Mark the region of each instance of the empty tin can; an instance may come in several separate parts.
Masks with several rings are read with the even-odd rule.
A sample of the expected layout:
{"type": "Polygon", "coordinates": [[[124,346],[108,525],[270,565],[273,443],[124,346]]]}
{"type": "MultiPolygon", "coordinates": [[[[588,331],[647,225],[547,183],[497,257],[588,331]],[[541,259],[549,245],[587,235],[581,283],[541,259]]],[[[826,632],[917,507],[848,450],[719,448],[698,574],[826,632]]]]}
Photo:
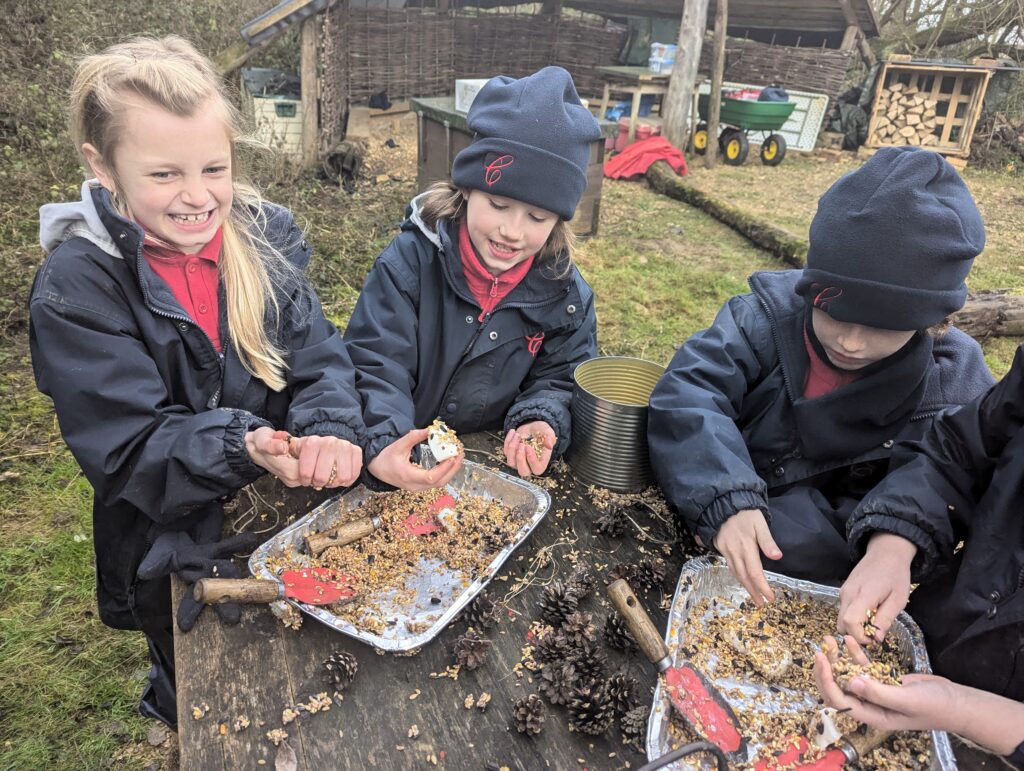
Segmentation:
{"type": "Polygon", "coordinates": [[[565,457],[578,479],[587,484],[601,486],[617,492],[633,492],[651,485],[654,481],[649,461],[647,438],[648,405],[651,393],[664,371],[664,367],[649,361],[630,357],[597,357],[580,364],[574,371],[574,388],[571,408],[572,420],[572,442],[565,457]]]}

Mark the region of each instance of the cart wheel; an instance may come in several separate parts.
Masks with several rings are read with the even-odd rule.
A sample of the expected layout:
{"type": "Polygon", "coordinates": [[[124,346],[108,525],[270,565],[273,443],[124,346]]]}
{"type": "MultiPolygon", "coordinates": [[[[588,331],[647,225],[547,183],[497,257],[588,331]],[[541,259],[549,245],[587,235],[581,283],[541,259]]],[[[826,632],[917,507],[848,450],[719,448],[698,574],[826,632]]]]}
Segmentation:
{"type": "Polygon", "coordinates": [[[722,140],[722,146],[725,164],[738,166],[744,164],[749,152],[749,143],[746,135],[743,131],[733,130],[727,135],[723,135],[722,140]]]}
{"type": "Polygon", "coordinates": [[[769,166],[776,166],[781,163],[785,156],[787,147],[786,142],[783,136],[779,134],[771,134],[762,144],[760,156],[763,164],[769,166]]]}
{"type": "Polygon", "coordinates": [[[700,122],[697,127],[693,137],[694,151],[699,155],[705,155],[708,143],[708,137],[707,124],[703,122],[700,122]]]}

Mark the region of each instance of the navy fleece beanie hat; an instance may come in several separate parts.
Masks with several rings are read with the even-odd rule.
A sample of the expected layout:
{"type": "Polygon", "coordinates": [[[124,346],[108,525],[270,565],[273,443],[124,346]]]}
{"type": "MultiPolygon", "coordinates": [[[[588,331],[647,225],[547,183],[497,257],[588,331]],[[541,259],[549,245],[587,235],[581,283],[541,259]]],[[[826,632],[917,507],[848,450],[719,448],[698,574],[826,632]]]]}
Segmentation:
{"type": "Polygon", "coordinates": [[[565,69],[551,66],[519,80],[501,76],[490,79],[473,100],[466,122],[475,135],[474,142],[455,157],[451,178],[457,187],[482,190],[551,211],[564,219],[571,219],[587,184],[586,174],[592,143],[602,137],[597,121],[581,104],[570,75],[565,69]]]}
{"type": "Polygon", "coordinates": [[[937,323],[962,307],[968,294],[964,281],[975,258],[984,248],[985,234],[982,218],[967,188],[953,167],[938,153],[914,147],[882,148],[859,169],[839,179],[821,198],[811,227],[807,264],[796,290],[837,320],[890,330],[919,330],[937,323]]]}

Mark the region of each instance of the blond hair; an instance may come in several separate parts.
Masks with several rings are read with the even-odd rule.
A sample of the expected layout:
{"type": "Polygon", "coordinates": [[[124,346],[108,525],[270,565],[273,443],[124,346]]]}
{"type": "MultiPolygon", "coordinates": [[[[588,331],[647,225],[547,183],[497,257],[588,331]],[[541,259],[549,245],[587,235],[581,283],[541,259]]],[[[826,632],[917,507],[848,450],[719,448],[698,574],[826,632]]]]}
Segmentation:
{"type": "MultiPolygon", "coordinates": [[[[136,96],[178,116],[191,117],[212,99],[223,113],[232,148],[233,205],[222,229],[222,250],[219,262],[219,276],[224,285],[227,317],[231,340],[245,369],[275,391],[285,388],[286,353],[277,346],[267,331],[267,323],[276,328],[281,314],[274,285],[296,279],[300,273],[265,238],[266,217],[263,199],[255,188],[239,180],[235,170],[236,146],[245,139],[241,116],[228,97],[223,81],[210,61],[184,39],[170,35],[161,39],[140,37],[109,47],[104,52],[81,59],[71,90],[71,134],[79,153],[86,142],[94,147],[112,173],[117,188],[113,157],[125,123],[126,97],[136,96]]],[[[110,191],[123,214],[128,214],[118,189],[110,191]]]]}
{"type": "MultiPolygon", "coordinates": [[[[468,196],[471,191],[457,187],[451,180],[435,182],[426,189],[418,201],[420,218],[431,230],[436,230],[438,222],[442,220],[461,220],[466,216],[468,196]]],[[[559,218],[537,256],[538,263],[541,267],[549,269],[555,277],[565,277],[571,270],[576,244],[576,237],[567,220],[559,218]]]]}

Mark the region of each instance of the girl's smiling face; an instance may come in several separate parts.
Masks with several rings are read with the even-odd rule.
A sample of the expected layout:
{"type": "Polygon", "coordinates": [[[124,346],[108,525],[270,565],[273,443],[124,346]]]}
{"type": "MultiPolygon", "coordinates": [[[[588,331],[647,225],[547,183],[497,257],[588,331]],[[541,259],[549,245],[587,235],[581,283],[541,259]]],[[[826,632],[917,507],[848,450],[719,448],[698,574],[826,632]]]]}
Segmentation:
{"type": "Polygon", "coordinates": [[[536,254],[541,250],[558,221],[558,215],[546,210],[508,198],[494,195],[478,190],[470,190],[467,201],[466,226],[472,243],[485,267],[494,275],[499,275],[536,254]]]}
{"type": "Polygon", "coordinates": [[[92,145],[85,144],[83,152],[103,186],[119,193],[132,218],[148,232],[186,254],[196,254],[213,236],[229,215],[233,198],[232,173],[232,145],[226,117],[213,101],[200,106],[192,116],[179,116],[141,98],[133,97],[127,100],[122,118],[122,129],[110,158],[104,160],[92,145]]]}
{"type": "Polygon", "coordinates": [[[902,349],[916,333],[912,331],[902,331],[888,330],[845,322],[837,321],[819,308],[812,308],[812,322],[814,333],[832,364],[840,369],[851,371],[859,370],[884,359],[902,349]]]}

